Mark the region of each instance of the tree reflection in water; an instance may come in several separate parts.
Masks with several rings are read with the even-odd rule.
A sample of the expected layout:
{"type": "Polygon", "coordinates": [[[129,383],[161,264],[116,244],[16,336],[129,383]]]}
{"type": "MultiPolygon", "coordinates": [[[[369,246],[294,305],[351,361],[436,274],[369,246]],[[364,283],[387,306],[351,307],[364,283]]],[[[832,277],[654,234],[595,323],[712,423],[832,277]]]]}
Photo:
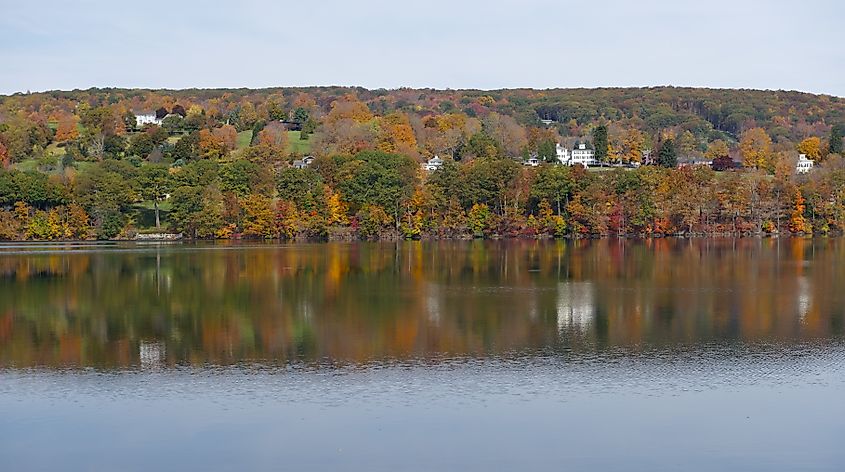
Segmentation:
{"type": "Polygon", "coordinates": [[[845,303],[841,282],[845,277],[845,241],[792,239],[686,240],[660,239],[643,241],[610,240],[559,242],[429,242],[285,245],[263,244],[130,245],[69,247],[10,245],[0,247],[0,367],[72,366],[160,368],[180,364],[206,364],[312,362],[364,362],[464,356],[506,356],[515,353],[549,352],[586,353],[618,347],[634,353],[652,348],[717,343],[786,343],[842,337],[845,303]]]}

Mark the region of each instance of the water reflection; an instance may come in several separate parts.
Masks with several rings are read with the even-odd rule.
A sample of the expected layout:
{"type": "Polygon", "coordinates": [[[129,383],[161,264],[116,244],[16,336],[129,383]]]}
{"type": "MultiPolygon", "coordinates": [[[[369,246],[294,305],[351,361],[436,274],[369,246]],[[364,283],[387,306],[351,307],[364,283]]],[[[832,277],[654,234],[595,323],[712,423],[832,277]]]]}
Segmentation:
{"type": "Polygon", "coordinates": [[[586,353],[619,348],[636,353],[662,347],[716,344],[794,343],[843,337],[845,261],[845,243],[841,240],[665,240],[646,241],[504,242],[290,245],[77,245],[70,247],[12,245],[0,246],[0,367],[75,366],[160,368],[180,364],[282,363],[292,361],[365,362],[457,356],[499,356],[511,353],[551,352],[586,353]]]}

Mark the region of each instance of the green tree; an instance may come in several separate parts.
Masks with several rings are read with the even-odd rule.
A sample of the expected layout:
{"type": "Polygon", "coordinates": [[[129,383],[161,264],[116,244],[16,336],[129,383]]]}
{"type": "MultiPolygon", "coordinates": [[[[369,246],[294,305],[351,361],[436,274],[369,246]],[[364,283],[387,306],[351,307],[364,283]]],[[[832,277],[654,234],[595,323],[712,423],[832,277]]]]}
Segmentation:
{"type": "Polygon", "coordinates": [[[834,154],[843,155],[843,125],[834,125],[831,129],[829,141],[829,153],[834,154]]]}
{"type": "Polygon", "coordinates": [[[657,161],[658,165],[668,168],[673,168],[677,166],[677,157],[673,140],[668,137],[662,144],[658,153],[658,157],[657,161]]]}
{"type": "Polygon", "coordinates": [[[78,176],[75,189],[76,199],[93,218],[96,232],[99,238],[113,238],[121,231],[126,222],[125,214],[136,198],[136,194],[132,185],[133,179],[128,178],[128,172],[119,164],[129,164],[115,162],[115,165],[100,164],[92,167],[78,176]]]}
{"type": "Polygon", "coordinates": [[[269,195],[272,189],[272,177],[266,167],[244,159],[241,159],[224,164],[220,170],[220,177],[221,181],[220,190],[223,192],[231,192],[240,197],[244,197],[252,193],[265,195],[269,195]]]}
{"type": "Polygon", "coordinates": [[[545,166],[540,168],[531,189],[531,196],[539,201],[545,200],[549,202],[553,202],[558,216],[562,215],[562,209],[565,208],[570,198],[575,185],[571,170],[568,166],[545,166]]]}
{"type": "Polygon", "coordinates": [[[608,131],[606,125],[600,125],[593,129],[592,135],[594,148],[595,148],[595,158],[600,162],[606,162],[608,155],[608,131]]]}
{"type": "Polygon", "coordinates": [[[278,173],[276,180],[276,187],[279,198],[295,203],[299,210],[311,211],[322,209],[324,205],[324,186],[321,176],[315,171],[309,168],[305,169],[287,168],[278,173]]]}
{"type": "Polygon", "coordinates": [[[414,160],[407,156],[370,151],[357,153],[353,158],[347,159],[337,170],[337,189],[343,195],[343,199],[351,204],[353,212],[365,205],[377,205],[392,215],[397,226],[401,215],[401,208],[410,198],[413,193],[417,173],[419,166],[414,160]]]}
{"type": "Polygon", "coordinates": [[[160,229],[160,221],[159,202],[164,200],[167,196],[171,189],[171,179],[167,167],[158,165],[149,165],[141,168],[137,176],[138,187],[143,198],[153,201],[155,214],[155,221],[156,229],[160,229]]]}
{"type": "Polygon", "coordinates": [[[544,161],[553,163],[557,162],[556,145],[555,141],[549,140],[542,140],[538,145],[537,150],[538,158],[544,161]]]}
{"type": "Polygon", "coordinates": [[[182,186],[175,189],[171,197],[173,201],[172,209],[169,217],[172,227],[177,231],[188,234],[191,238],[207,238],[214,237],[224,224],[222,215],[223,201],[222,195],[216,187],[212,186],[205,187],[193,186],[182,186]]]}

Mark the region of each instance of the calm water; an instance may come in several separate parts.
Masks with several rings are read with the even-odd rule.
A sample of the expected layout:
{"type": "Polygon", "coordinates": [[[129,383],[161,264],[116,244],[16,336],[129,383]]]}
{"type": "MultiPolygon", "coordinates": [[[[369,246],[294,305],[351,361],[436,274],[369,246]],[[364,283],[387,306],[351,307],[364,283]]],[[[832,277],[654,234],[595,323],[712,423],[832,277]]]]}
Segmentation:
{"type": "Polygon", "coordinates": [[[767,240],[620,241],[271,245],[0,245],[0,470],[604,470],[844,470],[845,454],[845,240],[767,240]]]}

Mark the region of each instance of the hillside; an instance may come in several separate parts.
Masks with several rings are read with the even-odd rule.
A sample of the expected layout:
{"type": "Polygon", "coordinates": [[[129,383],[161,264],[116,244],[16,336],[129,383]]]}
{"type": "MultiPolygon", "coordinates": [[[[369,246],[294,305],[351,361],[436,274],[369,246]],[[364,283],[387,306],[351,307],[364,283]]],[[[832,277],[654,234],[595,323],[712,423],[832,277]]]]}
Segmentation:
{"type": "Polygon", "coordinates": [[[222,117],[236,115],[248,102],[257,108],[271,100],[288,110],[298,103],[311,105],[321,113],[329,113],[332,102],[350,94],[366,104],[374,114],[384,115],[396,111],[422,116],[451,112],[463,112],[470,116],[481,116],[493,112],[513,117],[522,126],[537,126],[540,119],[555,120],[564,136],[601,120],[618,122],[650,132],[672,127],[687,129],[702,137],[735,137],[747,128],[762,127],[776,140],[782,138],[797,140],[813,134],[824,134],[831,125],[845,122],[845,101],[838,97],[797,92],[666,87],[632,88],[562,89],[539,90],[517,89],[483,91],[418,89],[374,90],[352,87],[306,87],[302,88],[150,90],[138,89],[97,89],[21,94],[0,97],[0,108],[5,116],[14,110],[48,113],[60,110],[71,113],[82,102],[90,106],[111,105],[122,109],[152,111],[160,107],[179,103],[187,109],[194,104],[219,111],[222,117]]]}
{"type": "Polygon", "coordinates": [[[140,231],[174,230],[197,238],[452,238],[683,234],[838,233],[845,231],[845,166],[842,157],[845,105],[838,97],[792,92],[696,89],[674,87],[490,91],[413,89],[377,90],[335,87],[248,90],[145,90],[99,89],[12,95],[0,100],[0,239],[126,238],[140,231]],[[803,170],[798,176],[799,153],[805,155],[803,170]]]}

